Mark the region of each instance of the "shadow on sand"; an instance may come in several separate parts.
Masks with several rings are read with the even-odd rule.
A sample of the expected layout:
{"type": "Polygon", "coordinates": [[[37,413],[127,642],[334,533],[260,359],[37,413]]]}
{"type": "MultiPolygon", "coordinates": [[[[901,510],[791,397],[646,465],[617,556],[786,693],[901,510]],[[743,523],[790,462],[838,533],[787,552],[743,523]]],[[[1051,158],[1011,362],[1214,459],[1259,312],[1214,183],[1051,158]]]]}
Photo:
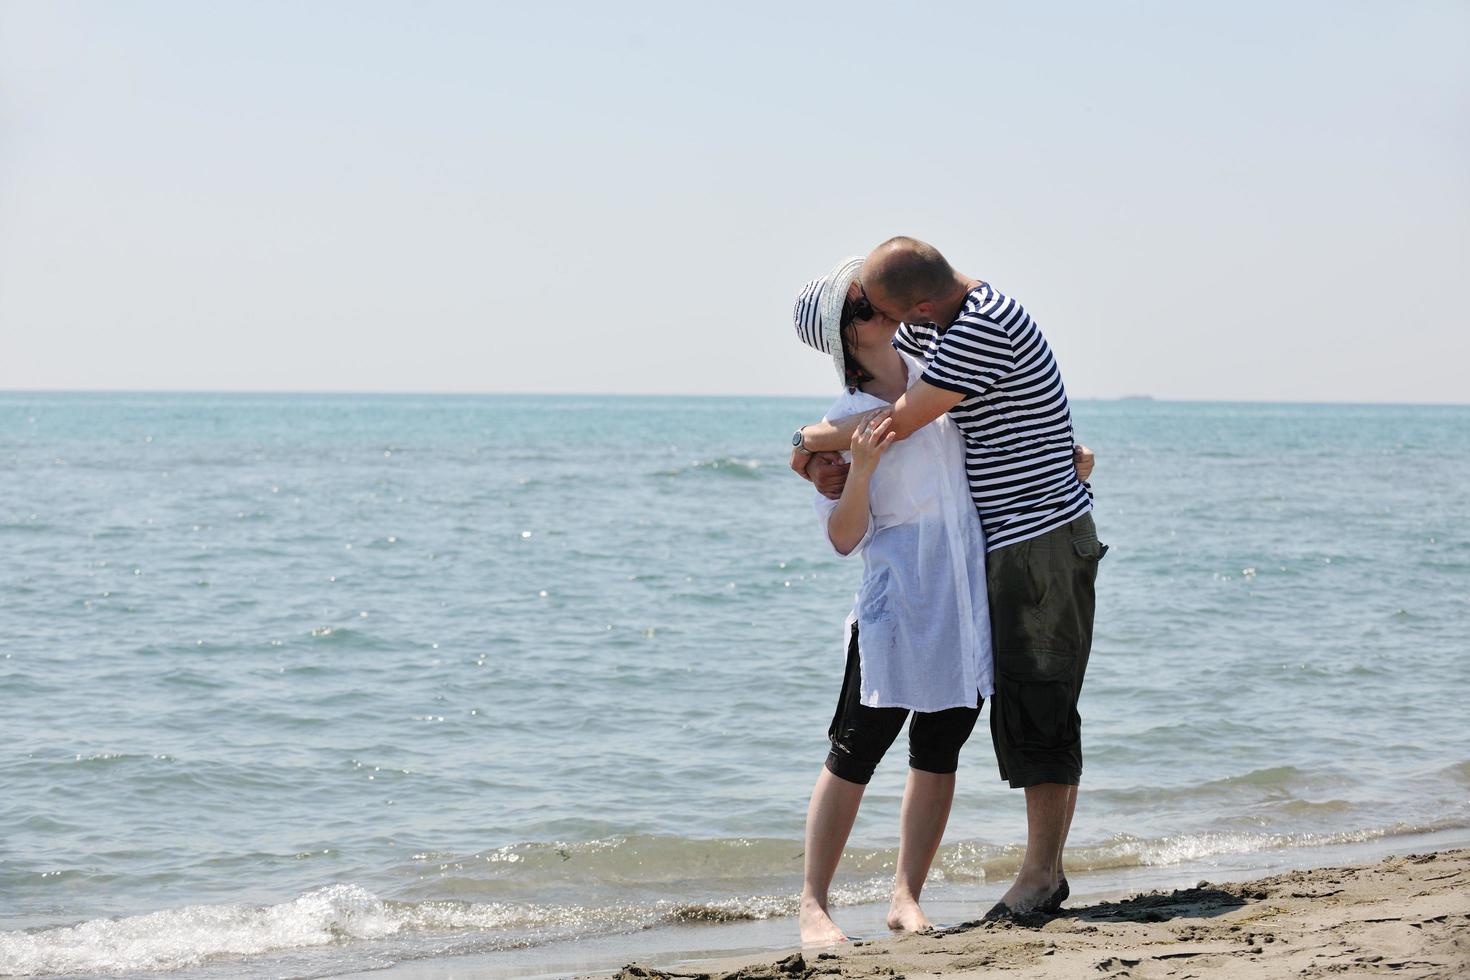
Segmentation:
{"type": "Polygon", "coordinates": [[[1123,900],[1069,908],[1053,914],[1037,912],[1012,916],[997,922],[969,921],[947,929],[945,933],[957,933],[982,928],[1041,928],[1054,919],[1073,919],[1084,922],[1126,922],[1157,923],[1179,918],[1209,918],[1245,905],[1248,901],[1266,897],[1264,892],[1257,894],[1247,886],[1218,887],[1202,881],[1199,886],[1162,893],[1152,893],[1134,896],[1123,900]]]}

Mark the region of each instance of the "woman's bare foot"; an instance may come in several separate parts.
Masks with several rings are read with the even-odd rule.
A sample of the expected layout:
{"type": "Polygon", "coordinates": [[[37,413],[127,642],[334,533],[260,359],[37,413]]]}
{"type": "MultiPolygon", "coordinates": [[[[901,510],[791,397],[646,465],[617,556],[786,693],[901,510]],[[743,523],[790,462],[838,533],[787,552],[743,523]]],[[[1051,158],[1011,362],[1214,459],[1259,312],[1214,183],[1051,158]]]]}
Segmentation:
{"type": "Polygon", "coordinates": [[[848,937],[833,921],[825,908],[813,899],[803,898],[800,905],[799,920],[801,940],[803,944],[826,944],[846,941],[848,937]]]}
{"type": "Polygon", "coordinates": [[[900,896],[895,894],[892,900],[887,918],[887,928],[918,933],[931,930],[933,926],[923,911],[916,899],[909,896],[900,896]]]}

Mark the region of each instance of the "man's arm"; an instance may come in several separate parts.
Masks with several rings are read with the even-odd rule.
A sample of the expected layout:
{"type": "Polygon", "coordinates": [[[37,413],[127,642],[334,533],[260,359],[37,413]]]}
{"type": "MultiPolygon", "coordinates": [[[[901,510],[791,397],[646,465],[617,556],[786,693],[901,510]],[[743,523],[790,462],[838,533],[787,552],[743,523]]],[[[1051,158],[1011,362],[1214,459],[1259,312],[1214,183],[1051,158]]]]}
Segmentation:
{"type": "Polygon", "coordinates": [[[969,396],[965,393],[933,385],[920,379],[903,394],[894,405],[892,414],[894,430],[898,439],[904,439],[935,420],[969,396]]]}
{"type": "Polygon", "coordinates": [[[963,393],[932,385],[920,378],[889,408],[882,408],[832,421],[826,421],[803,427],[803,441],[806,448],[814,452],[842,450],[850,444],[854,431],[871,417],[877,419],[890,414],[893,420],[892,428],[898,439],[904,439],[939,417],[968,396],[963,393]]]}
{"type": "Polygon", "coordinates": [[[885,407],[834,420],[826,420],[802,426],[802,444],[810,453],[829,452],[838,452],[848,449],[851,443],[853,433],[870,418],[877,418],[891,411],[890,407],[885,407]]]}
{"type": "MultiPolygon", "coordinates": [[[[853,433],[870,418],[878,419],[891,415],[893,420],[892,429],[899,439],[904,439],[939,417],[968,396],[963,393],[932,385],[920,379],[891,406],[831,421],[823,421],[802,427],[803,444],[811,453],[839,451],[850,446],[853,433]]],[[[794,456],[807,456],[796,449],[794,456]]],[[[793,469],[798,468],[793,457],[793,469]]]]}

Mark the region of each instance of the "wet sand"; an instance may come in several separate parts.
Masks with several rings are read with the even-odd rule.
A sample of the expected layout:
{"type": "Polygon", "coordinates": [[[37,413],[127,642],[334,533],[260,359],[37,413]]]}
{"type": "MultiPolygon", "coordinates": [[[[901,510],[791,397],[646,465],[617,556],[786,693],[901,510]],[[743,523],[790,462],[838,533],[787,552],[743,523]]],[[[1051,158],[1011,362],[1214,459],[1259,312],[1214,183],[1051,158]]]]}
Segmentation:
{"type": "Polygon", "coordinates": [[[1374,864],[1296,871],[1242,883],[1201,883],[1193,888],[1139,895],[1118,901],[1070,906],[1057,916],[1036,915],[1004,923],[968,922],[936,933],[789,951],[760,959],[711,960],[657,969],[633,963],[616,972],[615,980],[802,980],[809,978],[964,978],[1001,975],[1018,978],[1257,978],[1306,978],[1382,974],[1418,978],[1470,977],[1470,848],[1388,858],[1374,864]]]}

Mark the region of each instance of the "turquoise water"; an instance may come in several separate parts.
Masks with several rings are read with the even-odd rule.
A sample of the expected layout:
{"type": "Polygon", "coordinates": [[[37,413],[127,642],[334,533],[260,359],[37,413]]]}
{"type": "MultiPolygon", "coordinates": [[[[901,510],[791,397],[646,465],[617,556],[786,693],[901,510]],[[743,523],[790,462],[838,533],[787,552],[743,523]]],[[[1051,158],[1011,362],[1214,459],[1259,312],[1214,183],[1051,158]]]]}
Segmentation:
{"type": "MultiPolygon", "coordinates": [[[[795,911],[806,795],[820,765],[843,662],[839,628],[860,568],[826,553],[803,484],[785,470],[787,434],[825,409],[826,400],[0,393],[0,698],[0,822],[0,973],[148,973],[173,976],[327,975],[430,955],[514,948],[665,923],[784,916],[795,911]]],[[[1078,402],[1078,436],[1097,450],[1097,523],[1111,549],[1100,570],[1097,633],[1083,705],[1087,769],[1068,862],[1072,874],[1203,861],[1288,847],[1470,826],[1470,734],[1461,705],[1470,675],[1470,408],[1193,404],[1078,402]]],[[[955,810],[931,891],[941,899],[1001,883],[1015,866],[1024,828],[1020,797],[998,782],[984,718],[963,757],[955,810]]],[[[838,882],[845,903],[881,899],[892,871],[905,757],[899,745],[874,780],[838,882]]]]}

